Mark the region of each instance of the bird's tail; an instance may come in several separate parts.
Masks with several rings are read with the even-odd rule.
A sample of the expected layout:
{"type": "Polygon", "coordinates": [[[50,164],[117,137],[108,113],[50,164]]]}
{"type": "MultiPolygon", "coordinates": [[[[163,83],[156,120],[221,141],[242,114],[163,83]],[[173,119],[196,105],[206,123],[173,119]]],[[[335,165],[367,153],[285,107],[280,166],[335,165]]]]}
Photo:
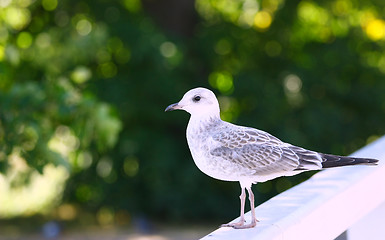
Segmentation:
{"type": "Polygon", "coordinates": [[[351,165],[363,164],[368,165],[377,165],[378,160],[377,159],[363,158],[350,157],[327,154],[320,153],[320,154],[322,158],[322,168],[329,168],[342,166],[351,165]]]}

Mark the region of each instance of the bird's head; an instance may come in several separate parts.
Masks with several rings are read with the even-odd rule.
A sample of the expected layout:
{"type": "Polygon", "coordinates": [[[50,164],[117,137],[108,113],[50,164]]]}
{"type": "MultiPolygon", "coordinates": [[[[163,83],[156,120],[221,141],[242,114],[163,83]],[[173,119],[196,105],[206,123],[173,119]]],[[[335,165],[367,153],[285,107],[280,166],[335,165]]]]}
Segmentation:
{"type": "Polygon", "coordinates": [[[207,116],[219,116],[219,112],[220,112],[218,100],[213,92],[207,89],[203,88],[194,88],[185,93],[182,99],[178,103],[172,104],[165,109],[166,112],[180,109],[189,112],[193,116],[198,116],[202,115],[207,116]]]}

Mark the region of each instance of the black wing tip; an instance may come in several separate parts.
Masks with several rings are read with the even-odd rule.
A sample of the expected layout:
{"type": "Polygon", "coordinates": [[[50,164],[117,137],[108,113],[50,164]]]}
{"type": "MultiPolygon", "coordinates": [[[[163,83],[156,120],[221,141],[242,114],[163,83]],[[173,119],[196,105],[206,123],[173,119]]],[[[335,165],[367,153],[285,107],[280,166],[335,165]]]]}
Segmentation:
{"type": "Polygon", "coordinates": [[[377,159],[366,159],[368,160],[368,164],[371,164],[378,165],[379,160],[377,159]]]}
{"type": "Polygon", "coordinates": [[[354,165],[378,165],[379,160],[371,158],[364,158],[352,157],[340,156],[328,154],[320,154],[323,160],[322,164],[322,168],[327,168],[343,166],[354,165]]]}

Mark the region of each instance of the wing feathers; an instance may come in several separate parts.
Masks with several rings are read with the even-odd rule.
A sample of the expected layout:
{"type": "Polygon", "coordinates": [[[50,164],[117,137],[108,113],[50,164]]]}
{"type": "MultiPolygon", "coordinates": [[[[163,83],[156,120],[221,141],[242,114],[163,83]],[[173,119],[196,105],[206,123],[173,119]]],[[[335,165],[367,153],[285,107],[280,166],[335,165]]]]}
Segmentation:
{"type": "Polygon", "coordinates": [[[268,174],[276,172],[282,172],[296,170],[317,170],[322,168],[321,164],[322,160],[320,156],[317,152],[311,151],[285,143],[265,132],[250,128],[238,128],[240,129],[229,131],[224,131],[214,136],[213,140],[221,144],[220,146],[215,148],[210,151],[210,154],[217,157],[220,157],[224,160],[234,163],[250,170],[254,170],[256,174],[268,174]]]}

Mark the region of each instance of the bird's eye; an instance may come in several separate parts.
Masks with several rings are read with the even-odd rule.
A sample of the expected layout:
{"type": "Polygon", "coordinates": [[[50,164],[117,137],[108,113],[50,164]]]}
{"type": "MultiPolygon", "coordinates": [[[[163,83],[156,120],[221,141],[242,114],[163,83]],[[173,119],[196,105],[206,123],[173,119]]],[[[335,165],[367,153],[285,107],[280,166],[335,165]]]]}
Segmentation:
{"type": "Polygon", "coordinates": [[[193,100],[195,102],[196,102],[200,101],[201,97],[198,95],[194,97],[193,100]]]}

